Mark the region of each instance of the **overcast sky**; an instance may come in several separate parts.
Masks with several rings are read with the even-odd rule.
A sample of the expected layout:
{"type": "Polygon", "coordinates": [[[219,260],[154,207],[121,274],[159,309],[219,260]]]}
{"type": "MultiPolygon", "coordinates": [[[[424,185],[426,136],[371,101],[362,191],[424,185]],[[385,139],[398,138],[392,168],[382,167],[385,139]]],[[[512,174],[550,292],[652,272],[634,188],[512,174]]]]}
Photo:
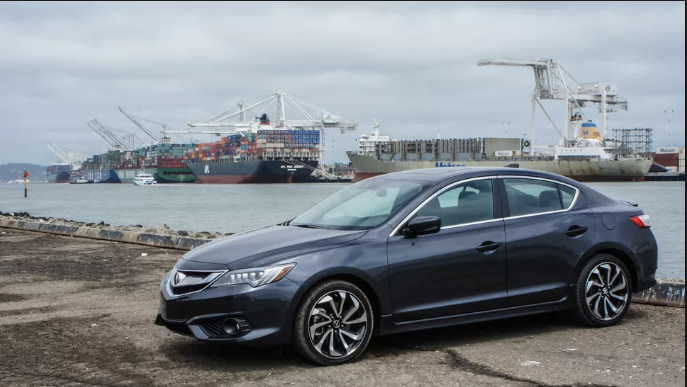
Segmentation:
{"type": "MultiPolygon", "coordinates": [[[[685,3],[437,3],[175,3],[4,3],[0,4],[0,163],[15,162],[51,163],[57,159],[44,147],[48,141],[89,154],[104,152],[108,145],[85,124],[96,117],[104,125],[144,135],[117,109],[120,105],[134,114],[179,128],[221,113],[239,101],[256,102],[280,90],[360,124],[356,133],[330,135],[328,162],[347,160],[343,151],[356,149],[355,136],[369,132],[374,117],[380,119],[382,132],[398,139],[434,138],[438,128],[442,138],[504,136],[503,122],[510,122],[510,136],[526,133],[530,118],[530,97],[534,84],[530,68],[476,67],[479,59],[508,57],[525,58],[547,57],[558,61],[580,82],[616,82],[620,94],[629,99],[629,111],[611,115],[609,127],[654,127],[656,146],[668,144],[668,118],[664,110],[674,110],[672,144],[685,145],[685,3]]],[[[558,135],[539,112],[536,137],[540,142],[555,143],[558,135]]],[[[545,105],[555,120],[563,121],[563,102],[549,102],[545,105]]],[[[601,122],[595,109],[587,109],[590,118],[601,122]]],[[[287,118],[301,118],[295,111],[287,111],[287,118]]]]}

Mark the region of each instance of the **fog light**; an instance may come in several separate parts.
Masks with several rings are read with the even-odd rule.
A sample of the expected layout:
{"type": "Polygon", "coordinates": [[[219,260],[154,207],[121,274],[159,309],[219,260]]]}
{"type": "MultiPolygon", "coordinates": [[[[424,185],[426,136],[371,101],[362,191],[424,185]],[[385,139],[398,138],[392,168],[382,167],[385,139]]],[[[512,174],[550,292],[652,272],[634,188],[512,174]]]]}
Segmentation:
{"type": "Polygon", "coordinates": [[[224,331],[230,336],[234,336],[240,333],[240,327],[238,323],[235,319],[228,319],[223,322],[224,331]]]}

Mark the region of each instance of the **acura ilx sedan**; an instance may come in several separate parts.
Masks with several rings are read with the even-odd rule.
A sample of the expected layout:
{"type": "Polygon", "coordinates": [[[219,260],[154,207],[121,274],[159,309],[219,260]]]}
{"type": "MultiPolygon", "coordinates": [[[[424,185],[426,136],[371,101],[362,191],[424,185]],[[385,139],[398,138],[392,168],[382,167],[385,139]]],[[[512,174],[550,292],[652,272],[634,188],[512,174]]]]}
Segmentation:
{"type": "Polygon", "coordinates": [[[355,183],[311,208],[302,215],[280,225],[231,236],[194,249],[182,257],[162,281],[160,307],[156,323],[199,340],[266,346],[292,345],[304,358],[322,365],[336,365],[351,361],[363,354],[372,336],[570,309],[579,322],[594,327],[609,327],[621,321],[630,308],[631,295],[656,285],[657,247],[649,218],[636,204],[610,198],[578,182],[554,174],[509,168],[438,168],[389,174],[355,183]]]}

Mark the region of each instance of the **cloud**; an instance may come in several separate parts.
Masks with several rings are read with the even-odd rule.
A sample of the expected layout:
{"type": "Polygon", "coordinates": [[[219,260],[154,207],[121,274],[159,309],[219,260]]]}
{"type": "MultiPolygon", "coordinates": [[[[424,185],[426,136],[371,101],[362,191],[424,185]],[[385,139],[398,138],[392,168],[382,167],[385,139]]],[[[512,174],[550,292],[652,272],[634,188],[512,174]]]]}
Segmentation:
{"type": "MultiPolygon", "coordinates": [[[[373,117],[381,119],[382,130],[396,138],[433,138],[438,127],[444,137],[502,136],[501,122],[511,121],[511,133],[525,132],[529,125],[530,94],[534,84],[531,69],[475,66],[479,59],[497,57],[549,57],[557,60],[581,82],[605,81],[617,83],[620,93],[630,101],[630,111],[611,115],[611,126],[655,126],[655,144],[667,144],[667,120],[662,111],[674,108],[673,140],[684,145],[685,65],[685,3],[541,3],[537,2],[457,3],[428,2],[258,3],[4,3],[0,4],[0,127],[0,162],[29,161],[48,163],[55,158],[43,145],[49,141],[88,153],[101,152],[107,145],[84,124],[95,117],[109,126],[143,134],[116,109],[120,105],[135,114],[177,127],[216,115],[241,100],[251,103],[281,90],[361,124],[357,134],[369,131],[373,117]]],[[[355,149],[355,133],[329,135],[336,145],[326,161],[345,161],[344,149],[355,149]]],[[[540,113],[538,135],[543,141],[556,142],[556,133],[540,113]]],[[[562,117],[562,104],[546,103],[554,117],[562,117]]]]}

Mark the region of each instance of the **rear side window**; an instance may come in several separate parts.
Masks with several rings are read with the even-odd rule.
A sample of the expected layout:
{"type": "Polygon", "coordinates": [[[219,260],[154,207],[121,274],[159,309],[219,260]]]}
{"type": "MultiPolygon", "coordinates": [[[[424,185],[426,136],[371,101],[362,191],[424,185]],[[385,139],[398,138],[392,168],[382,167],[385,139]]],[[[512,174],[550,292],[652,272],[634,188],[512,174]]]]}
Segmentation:
{"type": "Polygon", "coordinates": [[[566,209],[570,208],[573,202],[576,192],[576,190],[570,187],[562,185],[558,185],[560,190],[561,200],[564,209],[566,209]]]}
{"type": "Polygon", "coordinates": [[[563,209],[561,197],[559,193],[558,184],[546,181],[529,179],[504,179],[511,216],[519,216],[558,211],[563,209]]]}

